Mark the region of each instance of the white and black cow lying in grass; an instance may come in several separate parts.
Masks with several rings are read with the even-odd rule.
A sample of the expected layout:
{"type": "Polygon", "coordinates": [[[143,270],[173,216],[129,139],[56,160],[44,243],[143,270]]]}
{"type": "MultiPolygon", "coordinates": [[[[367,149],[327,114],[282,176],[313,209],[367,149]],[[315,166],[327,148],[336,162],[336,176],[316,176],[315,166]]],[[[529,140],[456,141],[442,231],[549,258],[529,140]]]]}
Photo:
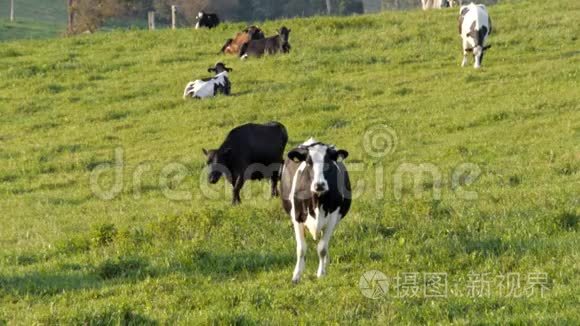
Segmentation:
{"type": "Polygon", "coordinates": [[[349,155],[346,150],[338,150],[333,146],[320,143],[312,138],[289,152],[283,168],[281,184],[281,191],[283,206],[285,210],[291,217],[294,228],[297,246],[297,260],[292,279],[295,284],[299,281],[304,270],[306,250],[305,230],[309,231],[315,240],[320,239],[318,245],[319,267],[316,275],[320,278],[325,274],[329,258],[328,245],[334,229],[350,209],[351,201],[351,191],[349,177],[345,165],[341,162],[349,155]]]}
{"type": "Polygon", "coordinates": [[[190,82],[186,85],[183,96],[184,99],[188,97],[197,98],[203,98],[212,97],[222,92],[225,95],[230,95],[231,91],[231,82],[229,81],[228,74],[232,69],[225,66],[225,64],[219,62],[213,67],[208,68],[208,72],[215,72],[216,74],[214,77],[206,78],[190,82]]]}
{"type": "Polygon", "coordinates": [[[463,67],[467,65],[468,57],[467,59],[468,52],[472,52],[474,57],[474,68],[480,68],[482,63],[485,51],[491,47],[491,45],[485,45],[485,41],[490,34],[492,30],[491,20],[484,5],[471,3],[471,4],[460,7],[460,14],[458,20],[459,30],[463,43],[463,56],[462,65],[463,67]]]}

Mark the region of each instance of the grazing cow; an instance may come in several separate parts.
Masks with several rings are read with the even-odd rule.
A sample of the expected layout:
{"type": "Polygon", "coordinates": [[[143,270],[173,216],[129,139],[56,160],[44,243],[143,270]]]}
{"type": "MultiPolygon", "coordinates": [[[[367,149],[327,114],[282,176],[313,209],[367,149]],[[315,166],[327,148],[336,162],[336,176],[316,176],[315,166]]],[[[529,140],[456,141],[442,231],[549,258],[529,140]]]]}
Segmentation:
{"type": "Polygon", "coordinates": [[[290,51],[291,47],[288,41],[291,30],[283,26],[279,30],[277,35],[262,39],[258,40],[251,40],[245,43],[240,50],[239,55],[242,59],[246,59],[249,56],[261,57],[264,53],[269,54],[274,54],[279,52],[286,53],[290,51]]]}
{"type": "Polygon", "coordinates": [[[219,25],[220,21],[218,15],[213,13],[206,13],[202,11],[200,11],[197,16],[196,18],[197,22],[195,26],[195,29],[199,29],[201,27],[206,27],[210,29],[215,27],[219,25]]]}
{"type": "Polygon", "coordinates": [[[284,209],[291,217],[294,228],[297,247],[297,262],[293,274],[292,281],[297,284],[304,270],[306,250],[305,231],[307,229],[315,240],[320,239],[317,249],[319,258],[318,277],[325,275],[329,258],[328,251],[329,242],[335,227],[350,209],[351,201],[351,191],[349,178],[346,168],[342,162],[348,155],[347,151],[337,149],[333,146],[321,143],[311,138],[301,145],[289,152],[283,168],[281,186],[282,201],[284,209]]]}
{"type": "Polygon", "coordinates": [[[474,68],[480,68],[482,63],[485,51],[491,47],[491,45],[485,45],[485,41],[490,34],[492,30],[491,20],[484,5],[471,3],[471,4],[460,7],[460,14],[458,20],[459,33],[462,38],[463,48],[463,54],[462,67],[466,66],[468,60],[467,56],[468,52],[472,52],[474,59],[474,68]]]}
{"type": "Polygon", "coordinates": [[[214,77],[206,78],[189,82],[185,88],[183,96],[184,99],[188,97],[196,98],[198,99],[212,97],[221,92],[225,95],[230,95],[231,91],[231,83],[228,77],[228,72],[234,70],[225,66],[225,64],[219,62],[213,67],[209,67],[207,72],[215,72],[216,74],[214,77]]]}
{"type": "Polygon", "coordinates": [[[257,40],[265,38],[264,34],[262,30],[256,26],[250,26],[243,31],[237,33],[233,39],[228,39],[220,51],[220,53],[229,54],[238,54],[243,44],[251,40],[257,40]]]}
{"type": "Polygon", "coordinates": [[[434,9],[439,9],[452,6],[451,5],[451,1],[449,0],[422,0],[422,8],[423,10],[434,9]]]}
{"type": "Polygon", "coordinates": [[[240,192],[246,180],[259,180],[267,177],[271,180],[271,197],[278,196],[277,183],[280,177],[280,171],[283,161],[283,154],[288,138],[286,129],[280,122],[271,122],[264,124],[256,124],[250,123],[237,127],[230,131],[222,145],[217,149],[203,151],[207,158],[207,164],[209,168],[208,181],[212,184],[216,184],[222,175],[233,185],[233,205],[241,203],[240,192]]]}

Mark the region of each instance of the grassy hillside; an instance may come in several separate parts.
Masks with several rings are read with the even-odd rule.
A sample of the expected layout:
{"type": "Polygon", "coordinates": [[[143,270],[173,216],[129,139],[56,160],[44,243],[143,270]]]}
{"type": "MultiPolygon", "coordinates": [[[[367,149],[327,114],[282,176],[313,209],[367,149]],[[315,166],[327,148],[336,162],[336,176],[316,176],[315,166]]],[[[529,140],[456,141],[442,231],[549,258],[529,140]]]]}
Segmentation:
{"type": "Polygon", "coordinates": [[[45,38],[54,37],[65,31],[67,18],[66,4],[66,0],[15,0],[15,22],[10,22],[9,18],[10,6],[10,0],[0,0],[0,41],[37,38],[45,38]]]}
{"type": "MultiPolygon", "coordinates": [[[[0,53],[0,323],[207,323],[226,324],[353,323],[372,324],[401,323],[578,323],[580,179],[579,9],[576,0],[526,1],[489,7],[496,29],[482,70],[459,67],[461,57],[455,10],[401,12],[345,18],[318,18],[263,23],[268,35],[283,24],[291,28],[292,54],[242,62],[235,58],[215,55],[224,40],[243,27],[239,24],[224,25],[216,30],[178,30],[113,32],[63,39],[3,43],[0,53]],[[209,188],[219,194],[209,199],[205,194],[202,148],[217,147],[231,128],[242,123],[279,120],[288,127],[291,147],[312,136],[350,151],[347,163],[359,193],[350,213],[337,228],[330,246],[331,261],[326,279],[316,280],[317,257],[310,239],[304,280],[294,287],[290,281],[295,259],[294,233],[278,199],[263,199],[265,183],[252,183],[241,206],[230,207],[230,188],[222,182],[209,188]],[[221,59],[232,67],[233,96],[201,101],[181,100],[183,88],[189,79],[207,76],[206,68],[221,59]],[[90,177],[105,167],[118,166],[122,175],[120,195],[105,201],[90,177]],[[364,272],[378,269],[390,279],[388,294],[374,301],[362,295],[358,284],[364,272]],[[424,273],[445,273],[448,285],[445,297],[427,297],[424,273]],[[396,172],[410,164],[424,164],[430,172],[418,180],[418,191],[407,174],[400,189],[396,172]],[[545,273],[545,294],[522,292],[536,273],[545,273]],[[411,281],[396,288],[396,277],[409,272],[419,273],[416,297],[402,295],[414,289],[411,281]],[[501,277],[511,273],[522,278],[515,297],[507,295],[501,277]],[[122,155],[122,164],[114,159],[116,151],[122,155]],[[383,146],[387,136],[395,146],[383,146]],[[479,171],[477,179],[470,180],[469,174],[479,171]]],[[[114,171],[109,168],[98,182],[103,187],[113,184],[114,171]]]]}

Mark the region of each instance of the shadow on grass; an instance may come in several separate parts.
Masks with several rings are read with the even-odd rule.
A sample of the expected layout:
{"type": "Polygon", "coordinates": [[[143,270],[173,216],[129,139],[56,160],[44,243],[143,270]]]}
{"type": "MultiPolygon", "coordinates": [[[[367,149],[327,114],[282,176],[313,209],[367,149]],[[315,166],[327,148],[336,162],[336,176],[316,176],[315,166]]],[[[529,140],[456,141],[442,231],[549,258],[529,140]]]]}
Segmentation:
{"type": "Polygon", "coordinates": [[[86,275],[79,273],[49,272],[34,272],[16,276],[8,276],[0,275],[0,292],[8,293],[18,295],[54,295],[69,291],[85,289],[96,289],[101,287],[102,283],[96,275],[86,275]]]}
{"type": "Polygon", "coordinates": [[[194,252],[193,257],[193,269],[203,274],[210,275],[218,275],[229,276],[243,272],[249,272],[253,273],[263,271],[270,271],[281,268],[285,268],[289,266],[293,266],[294,257],[286,254],[281,254],[254,252],[232,252],[231,254],[215,253],[203,250],[194,252]]]}

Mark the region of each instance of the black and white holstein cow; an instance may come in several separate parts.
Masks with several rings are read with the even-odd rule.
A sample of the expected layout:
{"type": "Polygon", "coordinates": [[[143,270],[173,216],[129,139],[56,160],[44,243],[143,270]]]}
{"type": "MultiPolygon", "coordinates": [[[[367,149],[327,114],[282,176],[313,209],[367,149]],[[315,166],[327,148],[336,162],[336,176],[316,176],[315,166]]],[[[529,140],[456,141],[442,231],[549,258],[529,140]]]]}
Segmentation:
{"type": "Polygon", "coordinates": [[[421,1],[422,5],[422,9],[424,10],[435,9],[439,9],[448,7],[452,6],[450,0],[423,0],[421,1]]]}
{"type": "Polygon", "coordinates": [[[216,184],[223,174],[233,187],[233,205],[241,203],[240,192],[246,180],[258,180],[266,178],[271,179],[271,197],[278,196],[277,183],[280,178],[280,171],[282,167],[284,149],[288,140],[286,128],[280,122],[270,122],[265,124],[256,124],[250,123],[239,126],[231,130],[224,141],[218,149],[210,150],[202,149],[207,158],[207,165],[209,169],[208,178],[209,183],[216,184]]]}
{"type": "Polygon", "coordinates": [[[220,21],[218,15],[214,13],[206,13],[202,11],[200,11],[197,16],[196,18],[197,22],[195,26],[195,29],[199,29],[201,27],[206,27],[210,29],[215,27],[219,25],[220,21]]]}
{"type": "Polygon", "coordinates": [[[184,99],[190,97],[200,99],[212,97],[221,92],[225,95],[230,95],[231,91],[231,83],[228,77],[228,72],[234,70],[225,66],[225,64],[219,62],[213,67],[209,67],[207,72],[214,72],[217,74],[213,77],[201,79],[190,82],[186,85],[183,96],[184,99]]]}
{"type": "Polygon", "coordinates": [[[485,45],[485,41],[490,34],[492,30],[491,20],[484,5],[471,3],[471,4],[460,7],[460,14],[458,20],[459,33],[462,38],[463,48],[463,54],[462,67],[466,67],[468,60],[468,52],[472,52],[474,57],[474,68],[480,68],[483,61],[485,51],[491,47],[491,45],[485,45]]]}
{"type": "Polygon", "coordinates": [[[351,203],[351,190],[349,177],[345,166],[342,162],[348,155],[347,151],[337,149],[333,146],[324,144],[311,138],[301,145],[289,152],[283,168],[281,184],[281,191],[284,210],[291,216],[297,245],[297,260],[292,279],[294,283],[299,282],[305,266],[306,245],[305,236],[306,228],[315,240],[319,240],[317,249],[319,258],[319,265],[317,274],[319,278],[326,274],[326,268],[329,260],[328,245],[334,229],[344,216],[348,213],[351,203]]]}
{"type": "Polygon", "coordinates": [[[239,55],[241,59],[245,59],[249,56],[254,56],[259,57],[265,54],[274,54],[279,52],[284,53],[290,52],[291,47],[289,43],[289,34],[292,31],[284,26],[279,30],[277,35],[261,39],[255,40],[250,40],[242,45],[240,50],[239,55]]]}

